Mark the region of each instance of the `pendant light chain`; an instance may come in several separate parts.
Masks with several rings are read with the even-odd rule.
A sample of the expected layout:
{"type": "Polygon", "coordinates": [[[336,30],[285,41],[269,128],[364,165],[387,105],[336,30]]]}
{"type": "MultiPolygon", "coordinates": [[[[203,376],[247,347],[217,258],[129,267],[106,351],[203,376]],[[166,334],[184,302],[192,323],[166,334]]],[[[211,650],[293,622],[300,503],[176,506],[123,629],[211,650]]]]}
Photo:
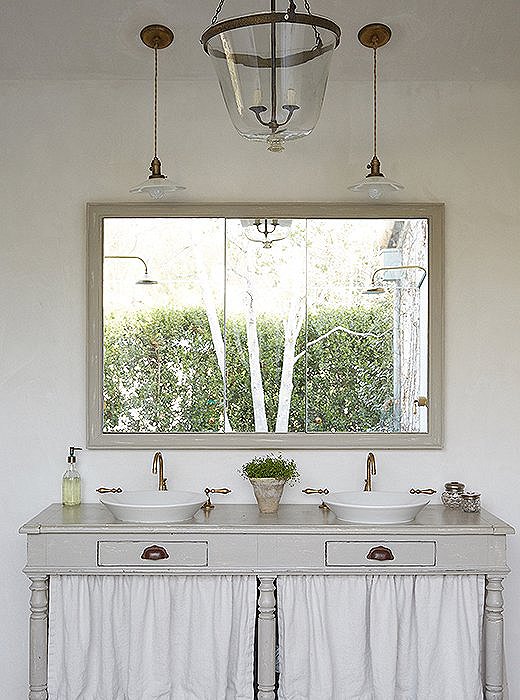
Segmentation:
{"type": "Polygon", "coordinates": [[[214,25],[217,21],[220,13],[224,4],[225,0],[220,0],[220,1],[215,11],[215,13],[212,19],[211,24],[212,25],[214,25]]]}
{"type": "MultiPolygon", "coordinates": [[[[318,48],[322,46],[322,41],[321,36],[316,26],[314,24],[313,27],[315,38],[315,46],[318,48]]],[[[306,9],[309,15],[312,15],[312,13],[310,5],[309,0],[304,0],[305,9],[306,9]]]]}

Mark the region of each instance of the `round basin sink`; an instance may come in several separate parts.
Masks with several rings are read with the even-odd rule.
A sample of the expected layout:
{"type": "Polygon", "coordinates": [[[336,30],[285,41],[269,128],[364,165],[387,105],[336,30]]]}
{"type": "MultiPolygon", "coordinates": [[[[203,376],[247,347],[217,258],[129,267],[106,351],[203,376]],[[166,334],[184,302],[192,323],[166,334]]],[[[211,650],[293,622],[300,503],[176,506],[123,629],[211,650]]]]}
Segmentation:
{"type": "Polygon", "coordinates": [[[149,523],[158,522],[181,522],[191,519],[205,501],[204,494],[193,492],[171,490],[173,491],[130,491],[117,494],[105,494],[99,500],[110,510],[114,517],[122,521],[129,522],[149,523]]]}
{"type": "Polygon", "coordinates": [[[413,521],[419,512],[429,503],[430,498],[420,495],[415,495],[399,492],[364,492],[360,491],[331,493],[323,500],[339,520],[355,523],[370,524],[391,524],[404,523],[413,521]]]}

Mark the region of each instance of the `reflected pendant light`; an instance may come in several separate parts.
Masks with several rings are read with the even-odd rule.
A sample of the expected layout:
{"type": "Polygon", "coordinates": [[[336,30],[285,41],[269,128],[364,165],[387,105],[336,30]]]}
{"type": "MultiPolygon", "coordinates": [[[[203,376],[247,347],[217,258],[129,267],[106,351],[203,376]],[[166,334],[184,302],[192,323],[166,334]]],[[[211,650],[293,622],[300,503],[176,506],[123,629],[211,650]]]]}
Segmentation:
{"type": "Polygon", "coordinates": [[[240,220],[244,229],[244,234],[247,239],[253,242],[262,243],[262,247],[266,249],[272,248],[273,243],[283,240],[288,236],[291,223],[291,220],[271,219],[262,219],[258,218],[253,220],[240,220]]]}
{"type": "Polygon", "coordinates": [[[380,161],[377,155],[377,49],[387,44],[391,36],[391,30],[387,25],[375,23],[367,25],[361,28],[358,34],[358,40],[364,46],[373,50],[373,158],[367,166],[370,172],[363,180],[349,187],[350,191],[365,193],[372,199],[380,199],[384,194],[404,189],[402,185],[386,178],[380,169],[380,161]]]}
{"type": "Polygon", "coordinates": [[[294,0],[290,0],[283,11],[276,11],[276,0],[270,0],[270,11],[217,21],[225,0],[220,0],[209,28],[202,33],[201,42],[205,51],[212,59],[226,106],[233,124],[239,133],[247,139],[264,141],[271,152],[283,152],[285,142],[306,136],[312,132],[318,120],[326,88],[332,51],[340,44],[341,29],[331,20],[312,14],[308,0],[304,0],[306,12],[298,12],[294,0]]]}
{"type": "Polygon", "coordinates": [[[103,258],[108,259],[139,260],[143,264],[144,268],[144,272],[143,276],[138,279],[134,284],[143,285],[153,285],[158,284],[158,281],[154,279],[149,275],[147,263],[142,257],[134,255],[107,255],[103,258]]]}
{"type": "Polygon", "coordinates": [[[150,25],[143,28],[140,33],[140,37],[143,43],[148,47],[154,50],[154,156],[149,167],[151,174],[147,180],[130,189],[130,193],[143,193],[148,194],[155,200],[160,199],[172,192],[185,189],[184,187],[170,183],[167,178],[161,171],[161,163],[157,154],[158,108],[158,50],[168,47],[173,41],[174,37],[172,30],[165,26],[161,25],[150,25]]]}

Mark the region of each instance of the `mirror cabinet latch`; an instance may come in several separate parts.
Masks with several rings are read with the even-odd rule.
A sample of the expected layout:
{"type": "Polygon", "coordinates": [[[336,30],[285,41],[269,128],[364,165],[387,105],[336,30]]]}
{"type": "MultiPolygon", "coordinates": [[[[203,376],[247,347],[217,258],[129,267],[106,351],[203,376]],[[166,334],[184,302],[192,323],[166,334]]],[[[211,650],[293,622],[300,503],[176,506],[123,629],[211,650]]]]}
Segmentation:
{"type": "Polygon", "coordinates": [[[419,396],[418,398],[414,399],[413,404],[413,410],[414,416],[417,412],[417,408],[420,407],[427,407],[428,405],[428,398],[424,396],[419,396]]]}

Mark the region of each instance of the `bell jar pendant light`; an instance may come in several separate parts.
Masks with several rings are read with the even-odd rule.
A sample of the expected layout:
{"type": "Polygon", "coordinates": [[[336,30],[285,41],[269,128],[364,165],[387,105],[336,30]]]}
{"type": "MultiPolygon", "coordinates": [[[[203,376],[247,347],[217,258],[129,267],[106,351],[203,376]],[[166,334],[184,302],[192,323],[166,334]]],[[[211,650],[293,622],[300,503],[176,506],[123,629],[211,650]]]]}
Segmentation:
{"type": "Polygon", "coordinates": [[[220,0],[210,26],[202,33],[201,42],[205,51],[213,60],[223,97],[233,125],[242,136],[248,139],[266,142],[269,152],[282,152],[285,142],[303,137],[311,133],[317,123],[324,97],[332,52],[340,43],[341,30],[333,21],[312,14],[308,0],[304,0],[306,12],[298,12],[294,0],[289,0],[284,11],[276,11],[276,0],[270,0],[270,11],[217,21],[225,0],[220,0]]]}
{"type": "Polygon", "coordinates": [[[365,193],[372,199],[380,199],[384,194],[404,189],[402,185],[386,178],[380,169],[380,161],[377,155],[377,49],[387,44],[391,36],[391,31],[389,27],[383,24],[374,23],[362,27],[358,33],[358,39],[362,45],[373,50],[373,158],[367,166],[370,172],[364,180],[349,187],[350,191],[365,193]]]}
{"type": "Polygon", "coordinates": [[[247,239],[253,242],[261,243],[264,249],[271,249],[274,243],[283,240],[288,236],[291,223],[291,220],[269,219],[262,219],[258,218],[253,220],[240,220],[244,229],[244,234],[247,239]]]}
{"type": "Polygon", "coordinates": [[[158,93],[158,50],[168,47],[173,41],[174,37],[172,30],[165,26],[161,25],[150,25],[143,28],[140,33],[140,37],[143,43],[148,47],[154,49],[154,156],[149,167],[151,174],[148,179],[136,186],[130,189],[130,193],[147,193],[155,200],[160,199],[172,192],[185,189],[184,187],[168,182],[166,175],[162,174],[161,169],[161,163],[157,155],[158,93]]]}

